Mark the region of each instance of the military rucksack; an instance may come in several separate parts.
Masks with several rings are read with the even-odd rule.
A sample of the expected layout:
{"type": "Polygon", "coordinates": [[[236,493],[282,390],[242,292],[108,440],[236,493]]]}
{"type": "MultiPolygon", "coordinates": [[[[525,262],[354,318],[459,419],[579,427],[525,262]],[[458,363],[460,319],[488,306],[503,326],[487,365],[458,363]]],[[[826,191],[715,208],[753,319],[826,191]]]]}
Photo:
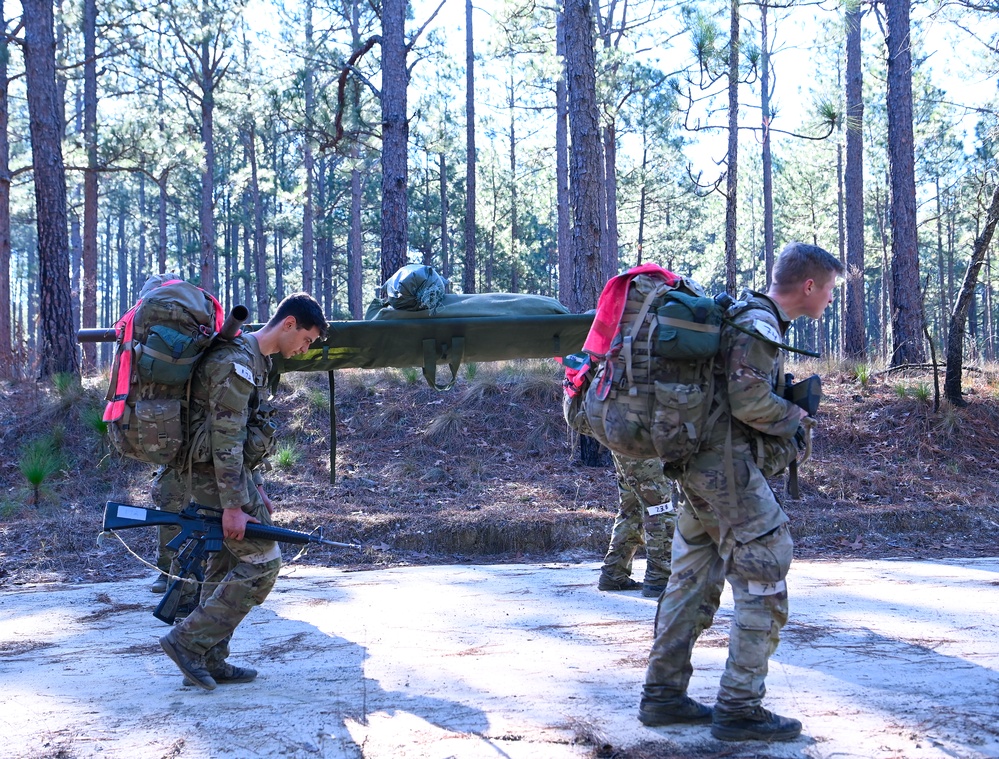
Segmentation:
{"type": "Polygon", "coordinates": [[[142,288],[138,301],[115,325],[118,337],[104,417],[114,446],[123,455],[148,463],[161,465],[173,463],[184,446],[187,435],[186,420],[191,379],[195,368],[223,324],[223,308],[211,294],[171,273],[151,276],[142,288]]]}
{"type": "Polygon", "coordinates": [[[713,391],[714,361],[718,348],[724,309],[694,281],[650,264],[610,279],[601,294],[593,325],[584,345],[584,354],[567,363],[564,410],[568,424],[583,434],[590,435],[612,451],[634,458],[659,458],[675,468],[683,465],[699,446],[711,424],[709,417],[713,391]]]}

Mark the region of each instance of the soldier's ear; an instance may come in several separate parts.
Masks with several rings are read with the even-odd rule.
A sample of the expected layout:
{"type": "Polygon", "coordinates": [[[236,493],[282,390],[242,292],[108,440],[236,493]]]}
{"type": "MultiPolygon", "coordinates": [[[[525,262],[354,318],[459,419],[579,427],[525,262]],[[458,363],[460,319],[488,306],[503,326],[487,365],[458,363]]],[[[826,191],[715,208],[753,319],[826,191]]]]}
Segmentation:
{"type": "Polygon", "coordinates": [[[296,317],[289,315],[284,318],[282,322],[282,327],[281,327],[283,331],[291,331],[297,329],[298,325],[296,317]]]}

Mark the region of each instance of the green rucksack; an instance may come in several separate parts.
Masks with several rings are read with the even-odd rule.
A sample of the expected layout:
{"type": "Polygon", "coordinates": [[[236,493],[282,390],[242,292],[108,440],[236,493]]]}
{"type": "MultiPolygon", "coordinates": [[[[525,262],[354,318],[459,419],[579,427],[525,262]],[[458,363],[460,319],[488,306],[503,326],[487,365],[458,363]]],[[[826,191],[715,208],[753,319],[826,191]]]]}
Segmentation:
{"type": "Polygon", "coordinates": [[[190,381],[197,363],[214,339],[223,322],[223,308],[212,295],[172,274],[150,276],[141,290],[139,300],[115,325],[118,341],[104,415],[114,447],[123,455],[148,463],[160,465],[170,464],[178,458],[187,437],[186,418],[190,381]]]}
{"type": "Polygon", "coordinates": [[[646,266],[611,280],[603,293],[617,293],[609,300],[601,296],[603,307],[613,309],[602,317],[600,304],[594,322],[594,331],[611,324],[616,313],[620,313],[617,329],[604,351],[592,329],[583,349],[589,353],[592,375],[577,402],[567,398],[568,419],[612,451],[637,459],[660,458],[668,465],[681,466],[696,451],[710,425],[709,414],[713,392],[714,360],[718,349],[723,310],[695,281],[646,266]]]}

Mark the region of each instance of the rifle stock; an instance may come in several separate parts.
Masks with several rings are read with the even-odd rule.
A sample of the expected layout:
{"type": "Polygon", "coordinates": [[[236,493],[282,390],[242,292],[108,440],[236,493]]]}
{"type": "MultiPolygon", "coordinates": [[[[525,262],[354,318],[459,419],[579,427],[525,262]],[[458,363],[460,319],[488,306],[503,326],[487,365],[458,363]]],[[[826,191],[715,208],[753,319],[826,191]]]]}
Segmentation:
{"type": "MultiPolygon", "coordinates": [[[[795,383],[793,374],[787,373],[785,377],[784,398],[805,410],[809,416],[815,417],[822,397],[821,380],[819,376],[814,374],[803,380],[795,383]]],[[[798,463],[796,459],[788,466],[788,493],[791,497],[796,499],[800,497],[800,487],[798,477],[798,463]]],[[[805,442],[803,437],[798,449],[801,449],[805,442]]]]}

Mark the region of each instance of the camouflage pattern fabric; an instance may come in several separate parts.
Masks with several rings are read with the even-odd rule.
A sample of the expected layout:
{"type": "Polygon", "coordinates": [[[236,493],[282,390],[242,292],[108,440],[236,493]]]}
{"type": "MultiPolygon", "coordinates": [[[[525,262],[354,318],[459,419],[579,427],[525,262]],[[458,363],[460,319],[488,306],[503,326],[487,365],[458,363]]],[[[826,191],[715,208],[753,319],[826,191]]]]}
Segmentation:
{"type": "MultiPolygon", "coordinates": [[[[729,641],[729,654],[714,708],[722,719],[737,719],[749,714],[763,699],[769,658],[778,645],[780,631],[787,620],[788,602],[785,580],[794,550],[785,514],[768,484],[760,464],[772,469],[779,462],[759,460],[759,437],[770,438],[775,450],[785,451],[798,426],[799,410],[774,393],[783,361],[777,348],[731,328],[723,330],[716,401],[725,412],[709,438],[711,444],[696,455],[680,477],[679,506],[672,553],[672,575],[659,603],[642,704],[666,703],[685,694],[692,671],[690,654],[700,633],[712,623],[726,578],[733,589],[735,610],[729,641]]],[[[735,317],[745,327],[771,328],[779,337],[789,324],[785,314],[766,296],[749,292],[753,307],[735,317]]]]}
{"type": "Polygon", "coordinates": [[[662,472],[662,462],[658,459],[634,459],[612,452],[617,477],[620,506],[613,525],[609,547],[604,559],[602,574],[616,583],[631,578],[633,558],[640,547],[645,546],[647,561],[644,584],[664,587],[670,575],[670,560],[675,515],[671,505],[672,485],[662,472]],[[649,514],[649,508],[660,513],[649,514]],[[668,509],[659,511],[664,505],[668,509]]]}
{"type": "MultiPolygon", "coordinates": [[[[151,499],[157,508],[179,514],[190,501],[186,486],[186,479],[183,473],[170,467],[161,467],[154,476],[151,488],[151,499]]],[[[179,575],[180,568],[176,561],[177,552],[167,545],[179,532],[179,528],[175,526],[159,526],[158,531],[158,540],[157,567],[163,572],[175,576],[179,575]]],[[[185,583],[179,604],[183,606],[196,604],[200,590],[196,582],[185,583]]]]}
{"type": "MultiPolygon", "coordinates": [[[[269,361],[262,356],[252,335],[245,335],[213,350],[199,365],[192,388],[192,431],[191,498],[201,505],[217,508],[240,508],[266,525],[273,523],[255,484],[260,478],[247,465],[247,457],[254,454],[245,450],[249,428],[259,423],[256,417],[269,368],[269,361]]],[[[250,610],[264,601],[274,584],[281,565],[281,551],[274,541],[250,539],[240,541],[225,539],[222,550],[210,556],[199,607],[175,627],[174,638],[182,646],[206,657],[209,669],[218,668],[228,654],[228,643],[233,632],[250,610]]]]}

